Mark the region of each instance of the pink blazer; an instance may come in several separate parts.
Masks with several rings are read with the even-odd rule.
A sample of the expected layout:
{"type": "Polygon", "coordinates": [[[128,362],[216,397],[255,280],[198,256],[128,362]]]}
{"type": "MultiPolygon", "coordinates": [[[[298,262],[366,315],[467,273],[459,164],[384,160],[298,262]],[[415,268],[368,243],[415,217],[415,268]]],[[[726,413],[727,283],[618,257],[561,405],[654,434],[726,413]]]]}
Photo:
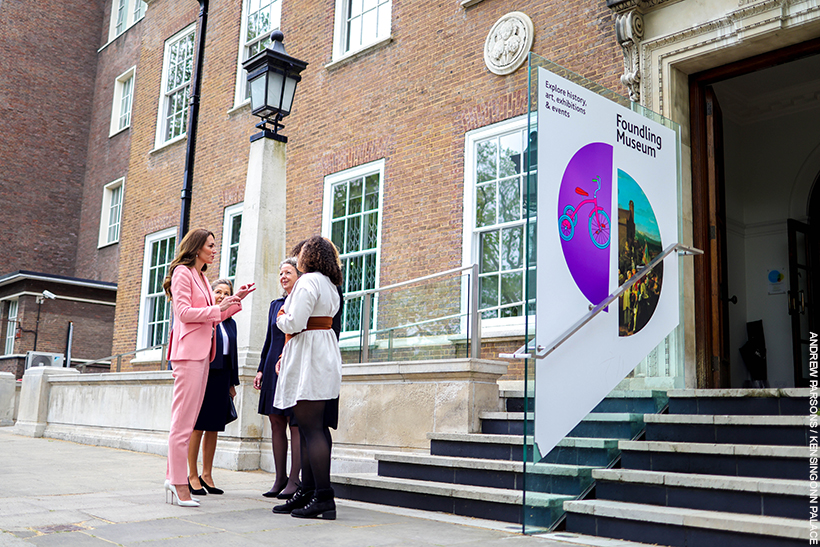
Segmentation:
{"type": "Polygon", "coordinates": [[[174,322],[169,343],[168,356],[169,360],[199,360],[209,356],[212,361],[216,350],[216,343],[213,333],[216,325],[241,310],[241,304],[235,305],[222,312],[214,302],[211,289],[193,269],[179,264],[173,271],[171,285],[174,322]]]}

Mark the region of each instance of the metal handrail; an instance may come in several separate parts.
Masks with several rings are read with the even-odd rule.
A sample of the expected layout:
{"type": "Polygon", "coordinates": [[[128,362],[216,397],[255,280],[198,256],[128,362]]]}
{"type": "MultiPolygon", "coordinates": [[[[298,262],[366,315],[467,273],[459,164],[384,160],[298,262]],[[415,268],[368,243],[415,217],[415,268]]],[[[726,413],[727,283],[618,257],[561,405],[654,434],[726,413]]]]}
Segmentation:
{"type": "Polygon", "coordinates": [[[668,246],[663,252],[652,259],[649,263],[596,306],[590,305],[590,311],[547,346],[538,345],[534,354],[527,352],[528,343],[511,354],[503,353],[498,357],[513,359],[543,359],[553,352],[573,335],[616,300],[635,283],[644,277],[670,254],[677,251],[679,255],[698,255],[703,254],[702,250],[691,247],[679,243],[668,246]]]}
{"type": "Polygon", "coordinates": [[[371,332],[370,326],[371,306],[371,295],[385,291],[465,271],[471,271],[468,299],[469,319],[467,326],[467,337],[470,341],[470,357],[477,360],[480,356],[480,317],[478,313],[478,263],[424,276],[382,287],[353,292],[345,294],[345,301],[363,297],[363,305],[360,334],[361,338],[361,363],[369,363],[369,340],[371,332]]]}
{"type": "Polygon", "coordinates": [[[73,368],[81,369],[81,373],[84,373],[87,366],[99,363],[104,363],[111,364],[111,360],[116,359],[117,363],[116,368],[116,372],[121,372],[121,365],[122,357],[130,355],[134,355],[141,352],[157,349],[161,349],[161,365],[160,370],[165,370],[167,362],[167,354],[165,350],[168,344],[161,344],[115,355],[100,359],[88,362],[73,368]]]}

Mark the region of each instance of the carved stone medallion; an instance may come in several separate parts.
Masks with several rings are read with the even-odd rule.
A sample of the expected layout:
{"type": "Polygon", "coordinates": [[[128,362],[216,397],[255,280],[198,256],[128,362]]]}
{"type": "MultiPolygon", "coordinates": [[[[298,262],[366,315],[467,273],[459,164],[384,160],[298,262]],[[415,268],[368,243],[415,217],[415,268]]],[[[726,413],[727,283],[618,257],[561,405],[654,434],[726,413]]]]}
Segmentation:
{"type": "Polygon", "coordinates": [[[525,14],[521,12],[510,12],[499,19],[491,29],[485,42],[484,51],[484,58],[487,68],[493,73],[499,75],[511,74],[523,64],[532,45],[534,29],[531,19],[525,14]]]}

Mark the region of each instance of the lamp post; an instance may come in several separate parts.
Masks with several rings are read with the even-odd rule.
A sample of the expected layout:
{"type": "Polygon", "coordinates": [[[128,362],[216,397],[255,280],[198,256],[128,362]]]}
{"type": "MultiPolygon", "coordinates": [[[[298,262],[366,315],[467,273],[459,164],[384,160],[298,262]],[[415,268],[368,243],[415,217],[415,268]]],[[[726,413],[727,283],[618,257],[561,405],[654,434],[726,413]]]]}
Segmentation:
{"type": "Polygon", "coordinates": [[[252,114],[263,119],[255,126],[262,130],[250,137],[251,143],[263,137],[286,143],[287,137],[278,133],[284,126],[279,122],[290,113],[297,84],[301,81],[300,72],[306,68],[308,63],[287,55],[283,43],[284,35],[280,30],[272,31],[270,46],[243,63],[243,67],[247,72],[247,79],[250,92],[252,114]]]}
{"type": "Polygon", "coordinates": [[[280,261],[287,256],[285,226],[287,193],[286,174],[287,137],[280,133],[283,127],[281,120],[291,112],[296,88],[308,63],[287,55],[282,44],[283,33],[274,31],[268,48],[242,64],[246,70],[251,99],[251,112],[262,120],[255,125],[260,131],[251,137],[242,211],[241,229],[236,268],[236,282],[240,284],[255,281],[258,289],[242,300],[243,312],[235,316],[237,327],[237,367],[240,380],[235,401],[238,419],[228,425],[218,448],[227,467],[235,469],[258,469],[260,462],[259,446],[263,424],[257,411],[259,395],[252,387],[260,359],[260,351],[266,336],[269,303],[278,296],[276,283],[266,282],[274,272],[278,271],[280,261]]]}

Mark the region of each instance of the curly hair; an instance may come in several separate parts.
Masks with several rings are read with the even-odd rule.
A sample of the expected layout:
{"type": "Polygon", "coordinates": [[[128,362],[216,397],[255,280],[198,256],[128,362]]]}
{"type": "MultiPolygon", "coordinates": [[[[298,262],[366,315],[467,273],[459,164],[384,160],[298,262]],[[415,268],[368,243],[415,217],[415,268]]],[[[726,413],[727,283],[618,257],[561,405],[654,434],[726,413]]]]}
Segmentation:
{"type": "Polygon", "coordinates": [[[299,263],[305,273],[314,272],[318,272],[327,276],[334,285],[341,285],[342,281],[342,274],[337,260],[338,252],[335,248],[334,244],[324,237],[317,235],[307,239],[303,243],[299,257],[299,263]]]}
{"type": "MultiPolygon", "coordinates": [[[[172,299],[171,288],[171,282],[174,269],[179,265],[182,265],[190,267],[195,265],[198,252],[206,244],[208,237],[215,237],[212,232],[202,228],[190,230],[183,238],[179,245],[176,257],[168,267],[166,276],[162,285],[169,301],[172,299]]],[[[206,271],[208,265],[204,264],[201,271],[206,271]]]]}

